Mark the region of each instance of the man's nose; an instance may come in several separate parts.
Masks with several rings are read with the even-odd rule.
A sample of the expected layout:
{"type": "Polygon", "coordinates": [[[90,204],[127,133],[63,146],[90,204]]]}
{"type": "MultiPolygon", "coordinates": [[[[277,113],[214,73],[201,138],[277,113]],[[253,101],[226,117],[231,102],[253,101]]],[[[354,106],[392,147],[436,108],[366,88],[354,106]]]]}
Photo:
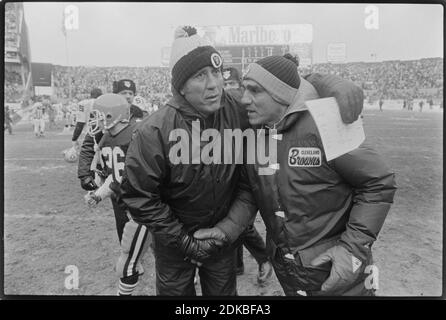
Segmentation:
{"type": "Polygon", "coordinates": [[[208,88],[212,89],[216,87],[217,87],[218,83],[218,76],[215,75],[211,73],[208,77],[207,86],[208,88]]]}
{"type": "Polygon", "coordinates": [[[241,103],[245,106],[249,106],[252,102],[252,101],[248,93],[247,94],[247,90],[245,90],[243,94],[241,99],[241,103]]]}

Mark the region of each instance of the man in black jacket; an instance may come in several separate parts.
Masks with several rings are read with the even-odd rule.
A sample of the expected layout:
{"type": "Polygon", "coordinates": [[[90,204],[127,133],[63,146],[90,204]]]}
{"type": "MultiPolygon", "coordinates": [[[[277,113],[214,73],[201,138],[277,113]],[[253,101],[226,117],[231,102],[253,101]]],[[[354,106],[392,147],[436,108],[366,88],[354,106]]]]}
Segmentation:
{"type": "MultiPolygon", "coordinates": [[[[196,268],[199,264],[200,281],[203,295],[236,295],[235,253],[235,246],[226,247],[215,240],[197,240],[192,236],[195,231],[213,226],[228,215],[230,208],[235,212],[249,211],[254,213],[258,209],[250,203],[250,188],[241,177],[241,164],[222,164],[214,154],[205,153],[204,137],[200,137],[200,132],[204,130],[222,135],[225,129],[246,129],[246,114],[240,103],[240,93],[223,91],[222,59],[219,53],[207,42],[196,34],[196,29],[189,27],[183,27],[176,30],[170,61],[173,98],[162,108],[144,120],[134,134],[127,153],[121,190],[123,200],[129,209],[134,221],[148,227],[153,234],[153,245],[156,262],[156,286],[158,295],[195,295],[194,278],[196,268]],[[187,144],[185,148],[177,148],[183,143],[187,144]],[[192,134],[191,149],[188,143],[192,134]],[[194,142],[198,134],[199,141],[194,142]]],[[[362,110],[363,95],[359,88],[330,77],[316,80],[316,85],[322,96],[333,96],[333,92],[340,95],[341,112],[345,122],[355,121],[362,110]]]]}

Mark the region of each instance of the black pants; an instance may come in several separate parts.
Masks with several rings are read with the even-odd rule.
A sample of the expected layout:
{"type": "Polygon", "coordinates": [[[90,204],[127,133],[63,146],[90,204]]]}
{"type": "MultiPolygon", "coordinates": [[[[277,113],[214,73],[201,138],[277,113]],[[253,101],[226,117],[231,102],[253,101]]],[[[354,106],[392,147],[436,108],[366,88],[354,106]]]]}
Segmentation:
{"type": "MultiPolygon", "coordinates": [[[[156,277],[156,289],[157,295],[164,296],[196,296],[194,278],[197,266],[189,261],[185,261],[182,253],[177,249],[165,246],[153,236],[153,245],[155,257],[156,277]]],[[[199,269],[200,282],[203,296],[236,296],[236,279],[235,266],[236,250],[228,250],[214,258],[204,263],[199,269]]]]}
{"type": "Polygon", "coordinates": [[[243,259],[243,246],[245,246],[258,263],[260,265],[264,263],[268,260],[268,256],[265,243],[263,239],[257,230],[254,225],[250,225],[246,230],[241,236],[241,240],[242,244],[237,249],[237,268],[241,268],[244,266],[243,259]]]}
{"type": "Polygon", "coordinates": [[[125,225],[129,220],[126,211],[121,208],[114,197],[112,197],[111,200],[113,208],[115,219],[117,234],[118,234],[119,244],[121,241],[125,225]]]}

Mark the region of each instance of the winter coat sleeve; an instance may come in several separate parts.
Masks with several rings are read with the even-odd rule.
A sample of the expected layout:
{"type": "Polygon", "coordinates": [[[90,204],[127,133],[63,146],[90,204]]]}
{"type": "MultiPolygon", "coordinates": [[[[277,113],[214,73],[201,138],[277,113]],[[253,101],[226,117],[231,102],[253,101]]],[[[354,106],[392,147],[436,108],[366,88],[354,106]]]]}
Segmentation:
{"type": "Polygon", "coordinates": [[[303,77],[314,86],[321,98],[331,97],[335,97],[339,106],[342,119],[344,123],[351,123],[357,120],[363,109],[364,97],[363,90],[352,82],[343,79],[334,75],[323,75],[318,73],[314,73],[303,77]]]}
{"type": "Polygon", "coordinates": [[[121,185],[121,195],[122,199],[129,209],[132,217],[137,223],[146,225],[160,241],[169,246],[176,246],[178,239],[181,234],[183,226],[180,221],[176,218],[167,204],[162,201],[161,190],[163,182],[166,178],[166,168],[168,161],[164,154],[164,147],[161,135],[158,128],[146,126],[135,131],[129,146],[126,157],[125,169],[121,185]]]}
{"type": "Polygon", "coordinates": [[[81,122],[77,122],[72,136],[72,141],[77,141],[77,140],[81,134],[83,129],[85,125],[85,123],[81,122]]]}
{"type": "Polygon", "coordinates": [[[345,231],[341,237],[341,242],[348,247],[354,255],[363,258],[367,251],[375,240],[382,227],[391,205],[393,201],[396,190],[395,175],[389,169],[376,151],[363,144],[358,148],[334,160],[333,162],[335,169],[353,188],[353,204],[345,231]]]}
{"type": "MultiPolygon", "coordinates": [[[[94,146],[94,139],[88,133],[84,138],[79,155],[78,170],[78,178],[81,179],[94,173],[90,169],[95,153],[94,146]]],[[[98,142],[101,140],[103,133],[98,133],[95,137],[96,141],[98,142]]]]}
{"type": "Polygon", "coordinates": [[[258,209],[251,191],[245,166],[241,166],[241,173],[237,188],[236,195],[234,200],[226,217],[216,224],[216,226],[223,231],[231,243],[235,241],[247,227],[253,223],[258,209]]]}

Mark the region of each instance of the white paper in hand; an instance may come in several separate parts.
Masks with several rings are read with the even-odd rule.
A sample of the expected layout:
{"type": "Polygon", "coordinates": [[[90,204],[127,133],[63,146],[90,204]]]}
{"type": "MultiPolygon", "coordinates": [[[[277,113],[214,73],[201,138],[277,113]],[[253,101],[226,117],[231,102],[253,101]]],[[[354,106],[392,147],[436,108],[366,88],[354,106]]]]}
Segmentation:
{"type": "Polygon", "coordinates": [[[319,131],[327,160],[328,161],[332,160],[359,147],[365,139],[365,135],[361,116],[357,121],[350,124],[345,124],[342,120],[338,106],[335,98],[331,97],[328,98],[306,101],[306,104],[314,120],[319,131]]]}

